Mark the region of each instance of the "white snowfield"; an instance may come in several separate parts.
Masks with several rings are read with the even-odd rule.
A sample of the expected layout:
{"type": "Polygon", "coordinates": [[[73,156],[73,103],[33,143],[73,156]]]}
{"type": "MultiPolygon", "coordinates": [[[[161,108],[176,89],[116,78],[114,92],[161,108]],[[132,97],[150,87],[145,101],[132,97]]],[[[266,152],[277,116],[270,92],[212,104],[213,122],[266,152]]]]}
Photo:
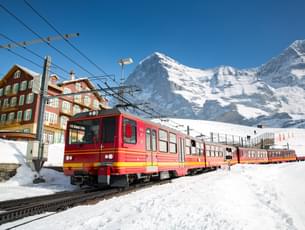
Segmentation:
{"type": "MultiPolygon", "coordinates": [[[[273,230],[300,230],[305,229],[305,214],[304,210],[305,204],[305,162],[296,162],[283,164],[267,165],[237,165],[232,167],[230,172],[225,169],[196,176],[175,179],[172,183],[148,188],[122,196],[102,201],[94,205],[76,207],[16,228],[14,229],[63,229],[67,230],[120,229],[132,230],[153,229],[190,229],[223,230],[221,229],[248,230],[264,229],[273,230]]],[[[29,220],[31,217],[16,222],[3,225],[0,229],[8,228],[29,220]]]]}

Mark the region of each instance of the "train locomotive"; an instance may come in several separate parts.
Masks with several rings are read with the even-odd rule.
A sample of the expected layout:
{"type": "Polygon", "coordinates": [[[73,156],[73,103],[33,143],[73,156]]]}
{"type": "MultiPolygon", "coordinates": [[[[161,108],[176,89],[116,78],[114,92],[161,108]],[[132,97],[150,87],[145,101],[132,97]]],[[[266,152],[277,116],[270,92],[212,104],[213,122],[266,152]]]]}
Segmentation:
{"type": "Polygon", "coordinates": [[[208,143],[200,139],[189,136],[183,133],[165,126],[148,121],[128,113],[120,108],[114,108],[112,109],[86,112],[77,114],[70,119],[67,124],[66,139],[64,154],[64,164],[63,168],[66,175],[71,177],[71,184],[78,185],[124,187],[136,181],[144,181],[154,179],[164,179],[198,173],[213,168],[217,168],[227,164],[246,163],[263,163],[292,161],[296,160],[296,156],[293,150],[277,150],[249,149],[220,144],[208,143]]]}

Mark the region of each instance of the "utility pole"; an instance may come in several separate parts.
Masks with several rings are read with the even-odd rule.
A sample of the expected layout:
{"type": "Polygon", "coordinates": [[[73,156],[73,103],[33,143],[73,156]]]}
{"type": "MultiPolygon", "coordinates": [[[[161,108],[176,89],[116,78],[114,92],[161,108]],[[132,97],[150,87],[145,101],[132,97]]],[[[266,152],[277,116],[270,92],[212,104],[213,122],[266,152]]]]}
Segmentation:
{"type": "Polygon", "coordinates": [[[48,89],[49,76],[49,72],[51,63],[51,58],[52,57],[48,56],[45,59],[44,64],[40,87],[39,102],[39,107],[38,122],[37,127],[36,138],[38,142],[38,152],[37,157],[36,157],[32,159],[35,169],[38,174],[38,177],[34,179],[33,183],[36,183],[45,182],[43,178],[40,176],[40,171],[43,165],[47,158],[48,146],[48,145],[43,142],[44,119],[45,110],[45,106],[48,89]]]}
{"type": "MultiPolygon", "coordinates": [[[[37,172],[37,177],[32,182],[37,183],[44,182],[44,179],[40,175],[40,171],[44,163],[47,159],[48,149],[48,145],[45,143],[43,143],[43,135],[44,119],[45,105],[47,97],[49,77],[49,71],[51,63],[51,57],[47,56],[44,61],[43,72],[41,79],[39,98],[39,110],[37,127],[36,134],[36,141],[29,141],[27,147],[27,162],[30,167],[37,172]]],[[[0,45],[0,49],[7,49],[9,50],[13,48],[20,47],[25,47],[33,44],[46,42],[49,43],[56,40],[67,39],[79,36],[79,32],[74,34],[66,34],[62,36],[51,36],[44,38],[35,39],[30,41],[16,42],[4,45],[0,45]]]]}

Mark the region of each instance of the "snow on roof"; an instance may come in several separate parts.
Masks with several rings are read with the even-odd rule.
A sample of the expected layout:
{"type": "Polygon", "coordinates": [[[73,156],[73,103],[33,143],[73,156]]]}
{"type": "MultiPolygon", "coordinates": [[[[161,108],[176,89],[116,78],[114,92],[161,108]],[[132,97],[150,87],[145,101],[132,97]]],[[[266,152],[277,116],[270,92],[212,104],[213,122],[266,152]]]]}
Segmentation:
{"type": "Polygon", "coordinates": [[[92,85],[91,81],[87,78],[79,78],[72,80],[67,80],[60,83],[62,84],[75,83],[75,82],[82,81],[89,81],[92,85]]]}
{"type": "Polygon", "coordinates": [[[39,76],[42,75],[29,69],[20,65],[16,64],[15,63],[16,66],[26,72],[32,76],[39,76]]]}

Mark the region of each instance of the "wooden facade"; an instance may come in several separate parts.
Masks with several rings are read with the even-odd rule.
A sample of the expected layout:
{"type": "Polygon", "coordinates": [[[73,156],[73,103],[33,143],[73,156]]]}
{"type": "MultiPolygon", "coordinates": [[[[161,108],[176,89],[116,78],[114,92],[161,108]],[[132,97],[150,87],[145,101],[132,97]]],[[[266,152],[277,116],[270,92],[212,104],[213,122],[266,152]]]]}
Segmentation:
{"type": "MultiPolygon", "coordinates": [[[[27,135],[33,137],[36,133],[38,117],[39,105],[40,74],[34,72],[24,67],[15,64],[0,81],[0,138],[19,139],[27,135]]],[[[67,120],[76,113],[85,111],[101,109],[107,107],[107,102],[104,98],[100,97],[98,93],[88,93],[86,94],[81,94],[50,99],[46,105],[44,121],[44,140],[49,143],[63,143],[67,120]]],[[[73,73],[70,80],[59,83],[56,75],[50,76],[48,88],[48,95],[52,96],[62,94],[73,93],[95,89],[94,85],[86,78],[75,79],[73,73]]]]}

